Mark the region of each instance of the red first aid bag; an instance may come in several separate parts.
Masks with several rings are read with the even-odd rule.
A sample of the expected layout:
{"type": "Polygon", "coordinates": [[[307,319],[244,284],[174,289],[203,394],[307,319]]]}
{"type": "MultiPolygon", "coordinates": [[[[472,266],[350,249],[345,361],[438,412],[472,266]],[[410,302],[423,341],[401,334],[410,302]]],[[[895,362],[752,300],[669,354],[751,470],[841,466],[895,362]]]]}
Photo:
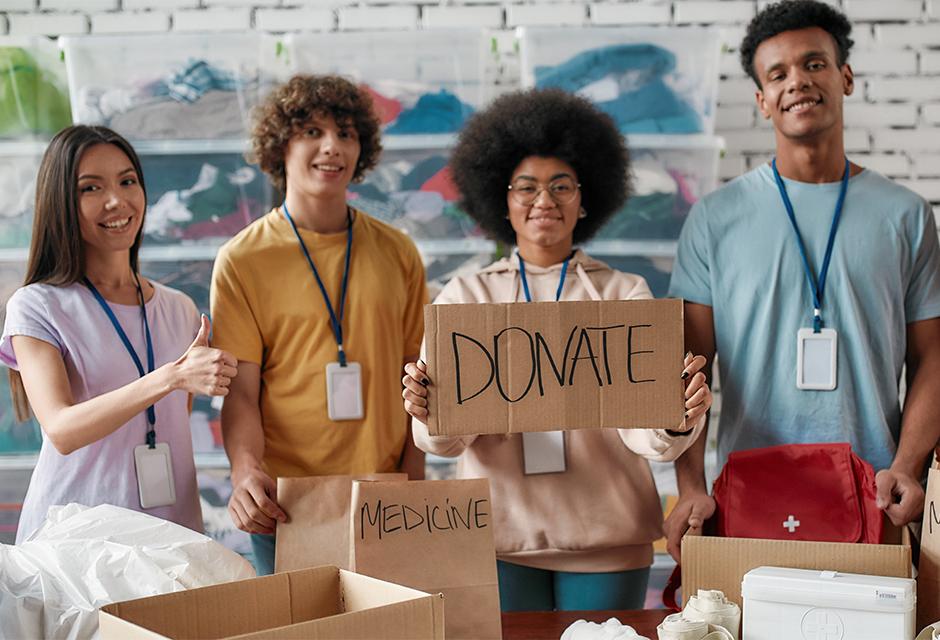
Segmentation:
{"type": "MultiPolygon", "coordinates": [[[[716,512],[705,525],[707,534],[726,537],[853,543],[880,543],[882,539],[882,512],[876,505],[875,473],[873,467],[853,453],[848,443],[821,443],[817,444],[793,444],[732,452],[713,486],[712,494],[716,504],[716,512]]],[[[681,570],[678,564],[669,579],[663,594],[663,602],[669,608],[679,612],[676,595],[681,582],[681,570]]]]}
{"type": "Polygon", "coordinates": [[[715,535],[729,537],[775,539],[828,542],[880,543],[882,534],[882,511],[876,507],[875,475],[872,466],[854,454],[848,443],[784,445],[732,452],[713,487],[716,510],[713,522],[715,535]]]}

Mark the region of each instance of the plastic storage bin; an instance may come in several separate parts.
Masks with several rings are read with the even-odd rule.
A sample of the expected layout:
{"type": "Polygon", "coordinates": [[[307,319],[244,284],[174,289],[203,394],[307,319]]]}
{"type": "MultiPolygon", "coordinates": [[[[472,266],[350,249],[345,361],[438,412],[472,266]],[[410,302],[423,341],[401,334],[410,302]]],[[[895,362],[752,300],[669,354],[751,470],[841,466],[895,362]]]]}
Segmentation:
{"type": "Polygon", "coordinates": [[[743,612],[743,638],[750,640],[804,639],[809,640],[903,640],[913,638],[915,631],[915,612],[916,588],[914,579],[870,576],[844,573],[772,567],[760,567],[746,573],[742,582],[743,612]]]}
{"type": "Polygon", "coordinates": [[[718,186],[718,165],[723,142],[720,138],[705,136],[680,136],[638,135],[629,137],[627,142],[630,154],[632,194],[624,208],[613,216],[609,222],[597,233],[596,240],[611,241],[676,240],[689,211],[695,202],[718,186]]]}
{"type": "Polygon", "coordinates": [[[720,42],[718,30],[698,27],[651,28],[593,28],[519,27],[516,32],[521,44],[521,80],[524,87],[556,87],[586,96],[612,116],[623,133],[665,133],[674,134],[713,133],[719,75],[720,42]]]}
{"type": "Polygon", "coordinates": [[[456,206],[458,194],[451,178],[448,166],[449,150],[445,148],[417,149],[393,149],[384,150],[377,167],[367,173],[363,182],[349,186],[349,202],[376,218],[399,228],[416,240],[461,239],[471,237],[482,238],[482,233],[473,221],[456,206]]]}
{"type": "Polygon", "coordinates": [[[59,41],[65,55],[73,117],[76,122],[109,126],[132,140],[175,139],[242,139],[248,131],[251,109],[263,94],[270,79],[262,70],[261,34],[240,33],[236,34],[167,34],[120,36],[64,36],[59,41]]]}
{"type": "Polygon", "coordinates": [[[36,178],[43,151],[43,143],[22,143],[0,142],[0,248],[5,249],[17,248],[25,250],[29,247],[32,227],[35,193],[36,178]]]}
{"type": "Polygon", "coordinates": [[[436,30],[411,32],[358,32],[303,34],[290,34],[285,37],[289,73],[334,73],[346,76],[355,82],[366,85],[372,94],[387,135],[427,135],[453,133],[459,130],[468,116],[478,109],[483,100],[483,58],[486,42],[481,30],[436,30]]]}
{"type": "Polygon", "coordinates": [[[47,139],[61,129],[71,124],[71,119],[65,66],[59,58],[58,48],[53,41],[43,37],[1,37],[0,42],[0,140],[47,139]]]}
{"type": "Polygon", "coordinates": [[[202,245],[217,246],[269,211],[272,197],[270,182],[257,166],[248,164],[240,152],[214,151],[210,145],[196,143],[184,153],[178,148],[177,153],[165,154],[162,150],[143,143],[136,145],[141,161],[147,192],[148,207],[144,227],[145,237],[143,246],[202,245]]]}

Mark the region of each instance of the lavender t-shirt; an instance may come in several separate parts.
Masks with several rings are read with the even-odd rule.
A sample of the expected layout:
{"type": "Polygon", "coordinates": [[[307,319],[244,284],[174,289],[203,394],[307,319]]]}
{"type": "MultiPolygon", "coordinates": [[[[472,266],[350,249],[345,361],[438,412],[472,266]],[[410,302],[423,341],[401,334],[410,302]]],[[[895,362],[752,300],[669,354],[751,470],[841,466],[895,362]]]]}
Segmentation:
{"type": "MultiPolygon", "coordinates": [[[[23,542],[42,524],[49,506],[75,502],[90,506],[106,503],[141,511],[202,532],[203,526],[195,473],[186,391],[173,391],[155,404],[157,442],[167,442],[171,451],[177,503],[164,507],[141,509],[135,468],[134,447],[144,443],[148,422],[144,411],[104,438],[64,456],[44,437],[21,513],[15,542],[23,542]]],[[[135,365],[99,303],[82,283],[62,287],[34,283],[17,290],[7,303],[6,318],[0,343],[0,361],[14,369],[18,367],[10,336],[28,336],[53,344],[63,357],[74,402],[79,403],[126,385],[140,377],[135,365]]],[[[193,302],[183,293],[154,282],[155,293],[145,306],[154,348],[155,368],[175,360],[188,348],[199,328],[199,315],[193,302]]],[[[146,347],[144,329],[139,306],[108,303],[146,367],[146,347]]]]}

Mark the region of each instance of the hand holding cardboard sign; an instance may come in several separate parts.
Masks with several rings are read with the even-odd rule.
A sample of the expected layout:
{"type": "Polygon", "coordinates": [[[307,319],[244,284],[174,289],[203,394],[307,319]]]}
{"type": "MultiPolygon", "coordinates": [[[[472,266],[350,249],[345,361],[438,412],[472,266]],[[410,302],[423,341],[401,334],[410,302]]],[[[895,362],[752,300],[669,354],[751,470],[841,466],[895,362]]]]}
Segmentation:
{"type": "Polygon", "coordinates": [[[702,419],[712,404],[713,398],[704,374],[700,371],[706,365],[706,357],[699,355],[694,357],[691,353],[687,353],[684,362],[685,367],[681,377],[686,380],[685,399],[685,423],[675,430],[682,431],[688,431],[693,429],[699,419],[702,419]]]}
{"type": "Polygon", "coordinates": [[[414,363],[407,363],[404,368],[405,374],[402,379],[403,389],[402,395],[406,412],[424,424],[428,415],[427,387],[430,383],[427,373],[427,366],[422,359],[414,363]]]}

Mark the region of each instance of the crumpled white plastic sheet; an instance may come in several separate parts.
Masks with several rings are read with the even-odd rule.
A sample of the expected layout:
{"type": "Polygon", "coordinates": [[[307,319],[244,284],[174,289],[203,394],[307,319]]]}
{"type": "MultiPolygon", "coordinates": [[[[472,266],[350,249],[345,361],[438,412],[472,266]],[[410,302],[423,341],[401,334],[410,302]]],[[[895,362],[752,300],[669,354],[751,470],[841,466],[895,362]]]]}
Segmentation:
{"type": "Polygon", "coordinates": [[[90,508],[77,504],[49,508],[46,522],[26,541],[17,546],[0,545],[0,639],[41,638],[80,640],[97,637],[99,607],[110,603],[254,577],[256,573],[245,559],[209,538],[177,524],[138,512],[110,505],[102,505],[90,508]]]}
{"type": "Polygon", "coordinates": [[[582,619],[571,624],[563,633],[560,640],[650,640],[646,637],[639,635],[634,628],[628,625],[624,625],[616,618],[610,618],[602,624],[586,621],[582,619]]]}

